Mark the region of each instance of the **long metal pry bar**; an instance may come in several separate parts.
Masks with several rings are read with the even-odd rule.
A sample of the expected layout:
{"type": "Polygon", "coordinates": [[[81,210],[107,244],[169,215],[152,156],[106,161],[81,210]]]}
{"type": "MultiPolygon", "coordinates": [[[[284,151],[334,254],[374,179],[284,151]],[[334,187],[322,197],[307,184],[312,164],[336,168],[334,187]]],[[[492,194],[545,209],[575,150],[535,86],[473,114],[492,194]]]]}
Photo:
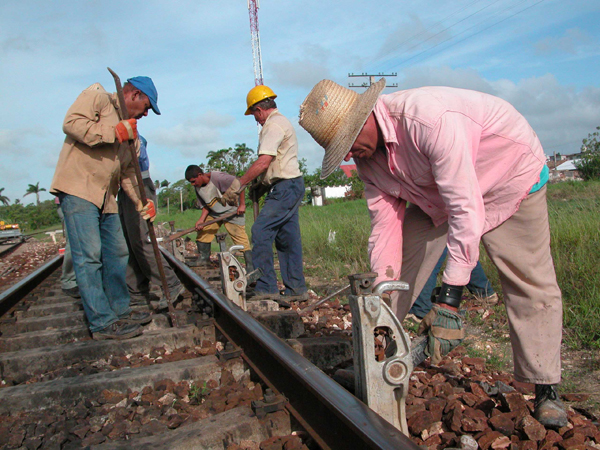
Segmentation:
{"type": "MultiPolygon", "coordinates": [[[[176,312],[173,306],[165,275],[160,252],[153,224],[150,219],[147,221],[149,234],[161,280],[163,292],[167,300],[169,315],[174,326],[178,327],[179,325],[176,312]]],[[[128,145],[135,170],[140,194],[140,199],[143,205],[147,204],[147,199],[140,167],[135,147],[132,141],[129,141],[128,145]]],[[[126,106],[122,87],[120,79],[116,73],[109,68],[107,68],[113,77],[115,82],[119,103],[121,116],[123,120],[129,119],[129,115],[126,106]]]]}
{"type": "Polygon", "coordinates": [[[401,281],[390,281],[381,283],[374,287],[372,286],[378,274],[372,273],[349,275],[351,288],[350,303],[353,321],[354,363],[355,379],[355,395],[368,405],[372,409],[408,436],[405,407],[405,400],[407,395],[409,380],[413,367],[410,350],[410,339],[389,306],[382,301],[381,295],[385,292],[397,290],[408,290],[408,284],[401,281]],[[384,329],[395,344],[389,346],[384,359],[378,362],[375,349],[375,334],[378,329],[384,329]]]}

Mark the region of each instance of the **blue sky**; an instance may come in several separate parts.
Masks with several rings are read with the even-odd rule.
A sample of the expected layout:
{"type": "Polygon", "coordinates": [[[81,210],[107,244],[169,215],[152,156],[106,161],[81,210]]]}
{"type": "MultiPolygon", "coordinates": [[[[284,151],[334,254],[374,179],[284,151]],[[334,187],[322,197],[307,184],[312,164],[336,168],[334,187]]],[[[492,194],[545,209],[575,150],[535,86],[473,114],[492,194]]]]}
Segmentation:
{"type": "MultiPolygon", "coordinates": [[[[83,89],[97,81],[112,92],[115,84],[105,67],[109,66],[124,79],[141,74],[152,77],[158,89],[161,116],[150,115],[139,122],[138,128],[148,140],[152,175],[154,179],[180,180],[188,164],[205,162],[207,152],[244,143],[256,150],[257,128],[253,118],[244,116],[246,94],[254,83],[248,12],[246,0],[192,1],[111,1],[64,0],[57,2],[26,0],[0,3],[0,55],[2,74],[0,85],[0,186],[12,202],[17,197],[26,203],[36,200],[31,196],[22,198],[30,182],[49,189],[63,139],[62,122],[69,106],[83,89]]],[[[348,73],[398,73],[387,81],[400,86],[384,92],[428,85],[446,85],[479,90],[505,98],[524,114],[538,134],[547,152],[577,153],[583,139],[600,124],[600,7],[598,0],[432,0],[360,2],[263,0],[260,4],[259,21],[265,83],[278,94],[278,107],[297,127],[301,157],[306,159],[311,172],[320,165],[324,152],[297,124],[299,106],[314,84],[325,77],[344,85],[362,80],[347,78],[348,73]]],[[[46,191],[40,198],[52,198],[46,191]]]]}

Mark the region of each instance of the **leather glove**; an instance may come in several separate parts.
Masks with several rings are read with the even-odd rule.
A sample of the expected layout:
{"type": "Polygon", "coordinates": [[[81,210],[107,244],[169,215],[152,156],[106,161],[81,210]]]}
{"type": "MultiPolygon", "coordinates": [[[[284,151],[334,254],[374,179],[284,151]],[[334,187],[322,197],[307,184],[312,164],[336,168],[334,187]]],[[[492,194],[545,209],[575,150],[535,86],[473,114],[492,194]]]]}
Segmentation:
{"type": "Polygon", "coordinates": [[[129,119],[127,120],[123,120],[118,123],[115,128],[115,136],[120,143],[130,140],[134,140],[138,137],[137,128],[137,119],[129,119]]]}
{"type": "Polygon", "coordinates": [[[464,338],[464,331],[462,328],[462,318],[458,313],[435,304],[424,318],[420,324],[417,332],[421,335],[428,334],[428,342],[425,350],[425,354],[431,357],[431,363],[437,365],[441,361],[442,357],[460,344],[464,338]]]}
{"type": "Polygon", "coordinates": [[[258,178],[254,180],[249,189],[249,197],[255,201],[259,201],[261,197],[267,193],[269,191],[270,187],[265,185],[259,181],[258,182],[258,178]]]}
{"type": "Polygon", "coordinates": [[[154,203],[152,200],[148,199],[146,205],[142,206],[141,200],[138,204],[138,211],[144,220],[146,220],[150,219],[151,222],[154,222],[156,215],[156,211],[154,203]]]}
{"type": "Polygon", "coordinates": [[[240,181],[236,178],[229,187],[223,195],[220,202],[224,205],[238,206],[239,202],[239,191],[241,187],[240,181]]]}

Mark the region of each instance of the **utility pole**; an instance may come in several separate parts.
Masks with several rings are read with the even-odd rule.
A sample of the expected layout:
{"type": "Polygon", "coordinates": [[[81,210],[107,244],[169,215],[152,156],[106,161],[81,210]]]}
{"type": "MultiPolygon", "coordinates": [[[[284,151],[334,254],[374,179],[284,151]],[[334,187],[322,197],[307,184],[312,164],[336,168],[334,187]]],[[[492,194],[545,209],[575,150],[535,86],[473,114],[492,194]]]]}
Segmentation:
{"type": "MultiPolygon", "coordinates": [[[[349,87],[362,87],[367,88],[371,86],[372,84],[376,82],[376,77],[396,77],[398,73],[383,74],[385,73],[371,74],[365,73],[359,74],[349,73],[347,77],[369,77],[369,83],[365,82],[357,85],[349,83],[349,87]]],[[[386,87],[398,87],[398,83],[394,83],[390,85],[386,84],[385,88],[386,87]]]]}

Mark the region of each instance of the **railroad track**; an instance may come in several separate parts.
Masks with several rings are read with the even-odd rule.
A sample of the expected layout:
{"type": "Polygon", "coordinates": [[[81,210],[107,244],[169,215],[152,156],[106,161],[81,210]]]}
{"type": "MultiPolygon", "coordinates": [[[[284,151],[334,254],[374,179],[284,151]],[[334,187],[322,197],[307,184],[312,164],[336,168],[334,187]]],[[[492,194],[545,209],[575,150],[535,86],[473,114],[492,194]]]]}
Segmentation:
{"type": "Polygon", "coordinates": [[[0,244],[0,257],[3,257],[8,255],[14,251],[19,247],[26,241],[24,240],[16,243],[12,243],[0,244]]]}
{"type": "MultiPolygon", "coordinates": [[[[232,303],[220,290],[217,271],[204,272],[203,277],[163,250],[188,292],[177,306],[179,327],[172,327],[166,314],[156,314],[141,336],[123,341],[95,341],[90,338],[80,300],[62,295],[58,276],[63,257],[58,256],[0,295],[0,374],[2,381],[0,392],[0,448],[51,448],[64,449],[88,447],[106,449],[150,448],[154,449],[201,448],[219,449],[276,448],[369,449],[417,448],[408,438],[330,378],[283,339],[297,335],[298,319],[293,311],[254,311],[251,315],[232,303]]],[[[149,309],[149,301],[131,305],[139,309],[149,309]]]]}

